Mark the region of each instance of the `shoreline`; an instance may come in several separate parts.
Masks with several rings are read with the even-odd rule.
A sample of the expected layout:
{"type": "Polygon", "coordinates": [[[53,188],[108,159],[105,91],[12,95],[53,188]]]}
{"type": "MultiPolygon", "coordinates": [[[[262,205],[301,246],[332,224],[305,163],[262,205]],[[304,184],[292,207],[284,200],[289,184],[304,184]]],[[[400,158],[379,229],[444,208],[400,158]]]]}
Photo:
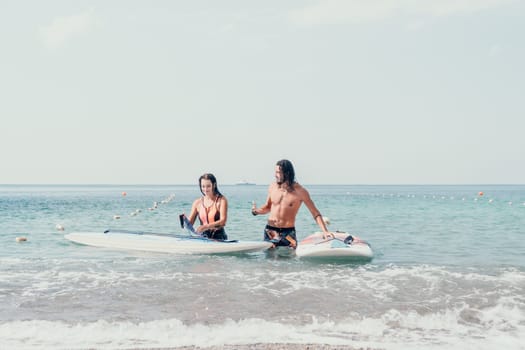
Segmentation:
{"type": "Polygon", "coordinates": [[[274,350],[373,350],[372,348],[354,347],[347,345],[312,344],[314,343],[305,344],[289,343],[254,343],[252,344],[240,344],[218,345],[206,347],[194,346],[189,346],[153,348],[138,348],[126,349],[129,350],[267,350],[265,349],[274,350]]]}

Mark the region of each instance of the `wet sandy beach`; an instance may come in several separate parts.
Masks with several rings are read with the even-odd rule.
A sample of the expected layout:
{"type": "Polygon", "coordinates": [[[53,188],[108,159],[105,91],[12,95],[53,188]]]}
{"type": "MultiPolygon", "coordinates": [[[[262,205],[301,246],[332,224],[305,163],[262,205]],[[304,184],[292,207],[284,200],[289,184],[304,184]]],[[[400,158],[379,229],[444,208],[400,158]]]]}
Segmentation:
{"type": "MultiPolygon", "coordinates": [[[[150,348],[145,350],[372,350],[372,348],[359,348],[343,345],[313,344],[300,344],[278,343],[256,343],[254,344],[247,344],[227,345],[206,347],[190,346],[167,348],[150,348]]],[[[131,350],[140,350],[138,349],[128,349],[131,350]]]]}

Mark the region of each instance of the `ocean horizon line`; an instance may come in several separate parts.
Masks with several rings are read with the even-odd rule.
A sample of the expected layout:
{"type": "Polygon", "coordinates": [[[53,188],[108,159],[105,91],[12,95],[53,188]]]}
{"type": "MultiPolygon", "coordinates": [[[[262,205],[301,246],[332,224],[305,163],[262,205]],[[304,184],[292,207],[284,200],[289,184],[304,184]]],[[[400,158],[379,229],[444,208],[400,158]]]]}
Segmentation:
{"type": "MultiPolygon", "coordinates": [[[[158,187],[179,186],[195,186],[195,183],[165,183],[161,184],[147,183],[0,183],[0,186],[7,187],[27,186],[28,187],[47,186],[51,187],[55,186],[59,187],[66,186],[93,187],[94,186],[108,187],[125,186],[139,187],[150,186],[158,187]]],[[[524,186],[525,183],[337,183],[333,184],[327,183],[306,183],[298,182],[305,186],[524,186]]],[[[246,186],[245,184],[233,183],[222,183],[221,186],[231,186],[242,187],[246,186]]],[[[268,186],[270,182],[266,183],[250,183],[250,186],[268,186]]]]}

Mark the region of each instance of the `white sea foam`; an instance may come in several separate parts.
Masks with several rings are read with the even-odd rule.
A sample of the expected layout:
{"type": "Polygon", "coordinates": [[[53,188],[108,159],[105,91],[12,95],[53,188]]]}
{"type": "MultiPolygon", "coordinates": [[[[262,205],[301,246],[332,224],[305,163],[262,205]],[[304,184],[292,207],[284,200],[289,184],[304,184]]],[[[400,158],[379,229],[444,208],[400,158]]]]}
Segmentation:
{"type": "Polygon", "coordinates": [[[507,350],[524,348],[521,341],[525,336],[525,326],[522,321],[525,316],[524,308],[518,308],[511,300],[502,300],[496,306],[483,311],[479,310],[475,315],[481,322],[468,322],[464,315],[467,306],[461,305],[441,312],[420,314],[412,310],[404,312],[397,310],[390,310],[376,317],[362,317],[354,313],[344,321],[336,322],[328,320],[320,323],[315,317],[308,323],[299,325],[253,318],[236,321],[228,320],[215,324],[186,324],[177,319],[158,320],[147,322],[111,322],[100,320],[95,322],[70,324],[59,321],[54,322],[41,320],[8,322],[0,325],[0,337],[5,348],[16,349],[67,349],[94,348],[100,349],[168,347],[193,345],[202,347],[229,344],[245,344],[270,342],[293,343],[312,343],[393,349],[488,349],[503,348],[507,350]]]}
{"type": "MultiPolygon", "coordinates": [[[[64,264],[39,271],[18,269],[12,273],[9,269],[0,270],[0,277],[3,282],[16,284],[19,295],[26,297],[43,294],[72,294],[97,288],[118,288],[122,286],[129,286],[139,282],[156,284],[177,281],[182,285],[193,283],[198,285],[220,283],[235,285],[238,290],[272,295],[275,297],[292,296],[299,291],[315,291],[319,293],[326,291],[341,292],[353,296],[364,295],[376,301],[391,301],[408,289],[417,285],[421,292],[438,298],[446,292],[462,291],[458,296],[476,292],[480,287],[479,293],[491,293],[502,296],[516,294],[511,289],[524,290],[525,273],[516,269],[503,269],[492,274],[478,272],[452,271],[446,268],[434,266],[424,266],[408,267],[390,266],[385,269],[375,269],[371,267],[359,267],[342,274],[335,268],[323,268],[312,270],[279,271],[274,269],[264,270],[241,269],[218,271],[206,264],[197,265],[188,271],[172,271],[169,266],[162,269],[144,270],[144,261],[139,260],[135,263],[141,265],[142,270],[119,271],[104,268],[102,264],[87,266],[80,272],[76,267],[70,271],[63,269],[64,264]]],[[[19,263],[18,259],[12,259],[10,263],[19,263]]],[[[0,285],[0,289],[7,289],[0,285]]]]}

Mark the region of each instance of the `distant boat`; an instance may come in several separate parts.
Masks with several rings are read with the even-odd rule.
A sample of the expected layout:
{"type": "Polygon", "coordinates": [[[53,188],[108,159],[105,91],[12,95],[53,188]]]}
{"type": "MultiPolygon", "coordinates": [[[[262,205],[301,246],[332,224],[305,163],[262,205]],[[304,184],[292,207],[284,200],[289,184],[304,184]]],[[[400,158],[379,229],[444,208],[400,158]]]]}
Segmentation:
{"type": "Polygon", "coordinates": [[[256,185],[255,183],[244,180],[238,182],[234,185],[256,185]]]}

